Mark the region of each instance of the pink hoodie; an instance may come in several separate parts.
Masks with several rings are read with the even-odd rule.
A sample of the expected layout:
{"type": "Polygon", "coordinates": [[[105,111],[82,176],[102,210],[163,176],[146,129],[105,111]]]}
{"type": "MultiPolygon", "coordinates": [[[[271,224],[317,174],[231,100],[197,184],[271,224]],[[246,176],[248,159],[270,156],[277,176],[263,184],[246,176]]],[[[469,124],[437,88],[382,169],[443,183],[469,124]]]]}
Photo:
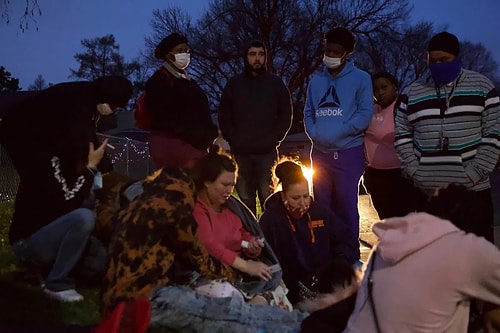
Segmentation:
{"type": "MultiPolygon", "coordinates": [[[[373,272],[373,296],[381,333],[428,332],[451,332],[455,333],[466,332],[469,318],[469,302],[472,297],[500,305],[500,252],[493,244],[472,234],[466,234],[449,222],[425,213],[413,213],[406,216],[387,219],[374,225],[373,230],[380,240],[376,250],[376,265],[373,272]]],[[[369,270],[367,269],[357,296],[355,308],[344,333],[368,333],[376,331],[367,289],[367,277],[369,270]]]]}
{"type": "Polygon", "coordinates": [[[400,168],[401,163],[396,153],[394,144],[395,140],[395,133],[394,110],[396,100],[392,104],[383,109],[377,103],[374,107],[374,110],[371,121],[365,132],[364,141],[365,153],[366,161],[369,167],[377,169],[393,169],[400,168]]]}

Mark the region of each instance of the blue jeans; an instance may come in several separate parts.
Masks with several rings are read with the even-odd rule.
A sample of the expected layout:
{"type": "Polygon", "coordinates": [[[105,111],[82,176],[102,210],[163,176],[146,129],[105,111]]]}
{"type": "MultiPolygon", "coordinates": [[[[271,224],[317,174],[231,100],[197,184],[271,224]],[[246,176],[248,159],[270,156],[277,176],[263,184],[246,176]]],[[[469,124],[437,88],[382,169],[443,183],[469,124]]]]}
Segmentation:
{"type": "Polygon", "coordinates": [[[272,192],[271,188],[272,182],[272,168],[277,159],[277,152],[266,154],[235,155],[235,159],[238,165],[238,179],[235,187],[241,201],[256,215],[256,193],[259,199],[261,208],[263,209],[265,200],[272,192]]]}
{"type": "Polygon", "coordinates": [[[196,294],[191,288],[176,286],[159,287],[151,297],[152,309],[150,327],[165,327],[182,332],[202,332],[209,333],[224,332],[255,333],[260,331],[268,333],[300,333],[300,323],[310,314],[297,310],[287,311],[275,306],[254,305],[246,303],[239,298],[214,298],[196,294]]]}
{"type": "Polygon", "coordinates": [[[90,236],[94,228],[95,218],[93,210],[85,208],[79,208],[64,215],[40,229],[28,238],[17,242],[12,245],[12,249],[15,255],[19,258],[33,264],[43,266],[49,265],[51,268],[45,280],[45,287],[54,291],[60,291],[74,288],[74,283],[72,279],[67,277],[80,260],[86,248],[90,236]]]}
{"type": "Polygon", "coordinates": [[[357,253],[354,257],[359,259],[359,222],[358,197],[359,183],[365,167],[363,146],[360,146],[336,152],[331,152],[325,153],[313,148],[311,155],[311,159],[314,170],[313,190],[315,200],[325,207],[330,207],[337,217],[346,223],[350,227],[353,237],[352,241],[357,253]]]}

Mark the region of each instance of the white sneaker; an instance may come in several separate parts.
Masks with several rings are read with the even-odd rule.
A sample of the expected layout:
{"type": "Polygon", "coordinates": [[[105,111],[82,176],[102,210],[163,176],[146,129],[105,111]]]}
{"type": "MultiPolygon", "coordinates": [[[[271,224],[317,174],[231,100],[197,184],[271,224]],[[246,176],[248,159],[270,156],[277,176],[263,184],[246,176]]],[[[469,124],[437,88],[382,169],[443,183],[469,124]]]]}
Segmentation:
{"type": "Polygon", "coordinates": [[[81,301],[85,298],[74,289],[70,289],[61,291],[53,291],[49,289],[45,288],[44,287],[43,291],[46,295],[53,299],[63,302],[74,302],[81,301]]]}

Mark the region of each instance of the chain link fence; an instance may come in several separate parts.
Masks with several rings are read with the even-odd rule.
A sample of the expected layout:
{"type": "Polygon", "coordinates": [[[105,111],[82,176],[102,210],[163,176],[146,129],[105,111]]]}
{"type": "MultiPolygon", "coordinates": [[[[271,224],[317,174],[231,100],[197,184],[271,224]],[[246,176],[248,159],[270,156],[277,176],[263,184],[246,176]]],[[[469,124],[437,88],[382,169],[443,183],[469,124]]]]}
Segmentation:
{"type": "MultiPolygon", "coordinates": [[[[145,177],[153,172],[155,168],[150,158],[149,154],[148,143],[115,136],[99,134],[100,139],[108,138],[108,143],[114,147],[114,149],[106,148],[106,151],[113,164],[115,171],[121,173],[140,179],[145,177]]],[[[0,203],[4,203],[14,201],[19,183],[19,177],[10,159],[4,149],[0,145],[0,203]]]]}
{"type": "Polygon", "coordinates": [[[12,163],[5,150],[0,146],[0,203],[9,202],[14,200],[17,189],[19,182],[19,178],[17,173],[12,163]]]}

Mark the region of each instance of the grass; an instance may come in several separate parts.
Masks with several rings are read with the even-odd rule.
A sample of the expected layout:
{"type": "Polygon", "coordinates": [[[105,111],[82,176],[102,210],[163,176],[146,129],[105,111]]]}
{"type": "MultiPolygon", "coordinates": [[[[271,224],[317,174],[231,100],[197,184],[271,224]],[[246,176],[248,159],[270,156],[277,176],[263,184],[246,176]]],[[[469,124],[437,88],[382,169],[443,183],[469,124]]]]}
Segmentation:
{"type": "MultiPolygon", "coordinates": [[[[85,297],[84,301],[75,303],[61,303],[47,298],[42,292],[37,280],[18,267],[15,257],[10,248],[8,240],[8,232],[13,211],[13,202],[7,203],[0,202],[0,332],[3,326],[19,328],[24,332],[39,332],[72,331],[70,327],[85,327],[97,324],[99,320],[99,291],[97,287],[91,288],[84,288],[78,287],[77,290],[85,297]]],[[[162,328],[150,328],[147,333],[174,333],[172,329],[162,328]]],[[[258,217],[262,212],[257,197],[257,211],[258,217]]],[[[0,183],[8,190],[12,188],[12,184],[0,183]]],[[[6,179],[13,179],[13,175],[9,175],[6,179]]]]}
{"type": "MultiPolygon", "coordinates": [[[[17,266],[15,258],[8,244],[8,231],[13,210],[12,203],[0,203],[0,328],[4,325],[10,327],[17,327],[25,329],[21,332],[38,332],[42,330],[47,333],[72,326],[91,326],[99,322],[99,292],[97,287],[78,288],[78,291],[84,295],[85,301],[74,303],[61,303],[47,298],[42,292],[38,284],[17,266]]],[[[165,328],[148,329],[148,333],[173,333],[173,331],[165,328]]]]}
{"type": "Polygon", "coordinates": [[[27,326],[31,327],[58,328],[69,325],[76,325],[85,326],[97,323],[99,318],[98,307],[98,288],[89,288],[80,290],[85,297],[85,302],[65,304],[51,300],[44,296],[39,286],[34,279],[30,279],[16,264],[16,260],[8,244],[8,231],[13,210],[12,204],[6,203],[0,203],[0,296],[0,323],[9,325],[22,327],[27,326]]]}

